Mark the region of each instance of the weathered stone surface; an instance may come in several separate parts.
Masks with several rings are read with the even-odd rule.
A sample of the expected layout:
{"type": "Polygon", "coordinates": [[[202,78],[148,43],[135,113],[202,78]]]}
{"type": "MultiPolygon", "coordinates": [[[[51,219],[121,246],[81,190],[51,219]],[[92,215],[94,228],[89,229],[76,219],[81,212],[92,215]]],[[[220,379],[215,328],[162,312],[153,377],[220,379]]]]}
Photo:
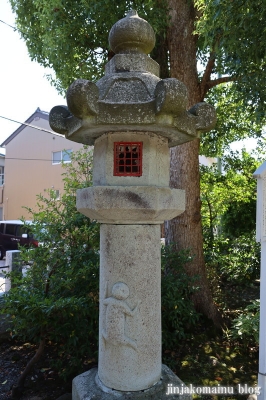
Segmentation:
{"type": "Polygon", "coordinates": [[[126,17],[120,20],[114,24],[110,31],[109,36],[109,42],[110,46],[114,53],[133,53],[138,52],[148,54],[151,52],[155,45],[155,34],[152,28],[147,21],[139,17],[136,11],[131,10],[126,17]]]}
{"type": "Polygon", "coordinates": [[[97,85],[87,80],[79,79],[71,84],[67,92],[67,100],[69,111],[74,115],[79,118],[83,118],[87,116],[94,115],[98,114],[98,105],[99,91],[97,85]]]}
{"type": "Polygon", "coordinates": [[[143,391],[129,392],[121,392],[113,390],[109,390],[102,385],[97,378],[97,369],[95,368],[76,377],[73,382],[73,400],[117,400],[115,399],[124,400],[164,400],[168,399],[181,400],[192,400],[192,396],[188,394],[181,395],[177,394],[167,395],[168,390],[168,386],[172,385],[172,386],[180,389],[181,392],[185,387],[184,383],[166,366],[162,365],[162,373],[160,381],[155,385],[149,389],[143,391]]]}
{"type": "Polygon", "coordinates": [[[195,116],[196,116],[195,126],[196,130],[207,131],[213,128],[214,128],[216,121],[216,113],[214,107],[204,102],[200,102],[202,103],[198,103],[192,107],[189,111],[189,113],[195,116]]]}
{"type": "Polygon", "coordinates": [[[139,186],[96,186],[77,190],[77,201],[76,203],[78,211],[92,219],[96,219],[100,223],[114,224],[161,224],[165,220],[169,220],[185,211],[185,191],[178,189],[172,189],[165,187],[139,186]]]}
{"type": "Polygon", "coordinates": [[[70,86],[67,97],[69,113],[61,106],[53,108],[50,113],[50,125],[55,131],[66,135],[68,139],[90,145],[94,144],[95,139],[108,132],[128,131],[151,132],[167,138],[169,147],[175,146],[194,139],[198,136],[201,131],[208,131],[214,127],[216,120],[216,116],[214,108],[204,103],[200,103],[187,112],[187,95],[185,85],[176,79],[159,79],[159,65],[146,55],[154,46],[154,32],[149,24],[132,12],[113,26],[110,33],[110,46],[117,53],[108,63],[105,70],[105,75],[95,84],[85,80],[78,80],[70,86]],[[96,86],[99,90],[99,97],[97,91],[96,86]]]}
{"type": "Polygon", "coordinates": [[[130,391],[142,390],[152,386],[161,378],[161,283],[161,270],[160,225],[111,225],[103,224],[100,228],[100,303],[99,330],[99,376],[104,385],[117,390],[130,391]]]}
{"type": "Polygon", "coordinates": [[[155,134],[134,132],[124,132],[122,133],[109,133],[102,136],[95,141],[94,149],[93,182],[93,186],[144,186],[169,187],[169,168],[170,158],[168,144],[168,140],[155,134]],[[114,176],[114,142],[121,142],[121,138],[127,142],[142,142],[142,176],[114,176]]]}
{"type": "MultiPolygon", "coordinates": [[[[106,75],[97,82],[97,85],[99,89],[99,100],[111,104],[123,105],[130,104],[136,104],[144,106],[146,102],[153,101],[154,99],[154,94],[156,86],[160,79],[153,74],[136,71],[123,73],[122,72],[106,75]],[[135,92],[131,92],[133,88],[135,92]]],[[[121,105],[119,109],[122,109],[121,105]]],[[[153,114],[154,116],[154,109],[153,114]]]]}
{"type": "MultiPolygon", "coordinates": [[[[112,124],[125,124],[123,125],[131,124],[134,126],[137,124],[142,125],[142,131],[144,130],[145,124],[155,123],[154,109],[154,105],[152,101],[148,101],[143,104],[141,108],[139,107],[139,103],[131,103],[123,104],[122,107],[119,103],[115,103],[107,102],[103,101],[98,103],[101,111],[98,118],[99,124],[108,125],[112,126],[112,124]]],[[[123,82],[121,85],[119,81],[117,85],[114,84],[114,92],[116,89],[121,90],[121,93],[125,93],[127,91],[137,94],[139,90],[138,83],[142,84],[139,80],[139,82],[135,81],[136,82],[123,82]]],[[[106,130],[106,125],[102,135],[108,131],[117,131],[117,129],[113,130],[113,128],[106,130]]],[[[119,95],[118,91],[116,95],[119,95]]]]}
{"type": "Polygon", "coordinates": [[[110,75],[116,73],[124,73],[136,71],[137,72],[144,72],[149,73],[159,78],[160,68],[157,62],[143,54],[131,54],[130,59],[127,54],[117,54],[105,65],[105,75],[110,75]]]}
{"type": "Polygon", "coordinates": [[[73,132],[79,131],[83,124],[83,121],[72,114],[71,114],[67,106],[61,105],[63,106],[56,106],[52,108],[49,114],[49,123],[51,127],[54,131],[67,136],[69,134],[73,132]]]}
{"type": "Polygon", "coordinates": [[[155,91],[155,95],[156,113],[163,113],[172,115],[176,115],[183,114],[186,112],[188,100],[186,86],[181,82],[174,78],[165,79],[160,81],[157,85],[155,91]]]}

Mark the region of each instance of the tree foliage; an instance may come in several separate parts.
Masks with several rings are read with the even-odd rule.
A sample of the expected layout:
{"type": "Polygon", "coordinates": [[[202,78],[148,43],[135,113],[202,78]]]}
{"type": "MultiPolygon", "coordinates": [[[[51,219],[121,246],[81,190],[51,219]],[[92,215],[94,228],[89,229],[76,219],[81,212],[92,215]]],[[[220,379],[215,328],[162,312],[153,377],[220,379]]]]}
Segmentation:
{"type": "Polygon", "coordinates": [[[162,1],[159,7],[154,8],[154,2],[150,0],[142,1],[115,1],[117,2],[77,0],[73,1],[49,0],[42,1],[38,0],[31,1],[27,0],[11,0],[12,9],[17,14],[17,25],[28,47],[30,57],[46,67],[51,67],[57,75],[53,83],[63,93],[73,81],[79,78],[97,80],[104,72],[104,66],[108,59],[109,50],[108,35],[113,24],[119,19],[123,18],[132,7],[137,9],[141,17],[147,18],[157,32],[165,30],[166,22],[166,12],[160,13],[165,7],[162,1]]]}
{"type": "Polygon", "coordinates": [[[266,18],[266,6],[264,1],[240,0],[233,1],[229,0],[196,0],[195,4],[199,12],[199,16],[196,22],[196,31],[199,36],[200,46],[200,50],[199,55],[201,60],[206,63],[206,53],[209,51],[215,60],[212,72],[223,76],[233,81],[242,99],[245,100],[245,105],[251,106],[250,101],[252,101],[252,107],[254,112],[258,114],[265,113],[264,105],[266,92],[264,83],[265,77],[266,49],[264,45],[266,38],[266,32],[264,28],[264,22],[266,18]]]}
{"type": "MultiPolygon", "coordinates": [[[[17,25],[28,47],[30,57],[46,67],[52,67],[56,75],[54,83],[60,91],[64,91],[75,79],[80,78],[95,80],[103,75],[103,69],[109,55],[108,36],[109,30],[116,21],[124,16],[131,8],[135,8],[140,16],[148,20],[155,30],[159,46],[168,47],[168,43],[164,39],[170,22],[171,4],[164,0],[128,0],[112,2],[108,1],[84,0],[80,1],[54,0],[10,0],[13,10],[17,16],[17,25]]],[[[192,3],[196,11],[195,18],[195,33],[197,40],[198,58],[200,62],[199,75],[202,84],[209,73],[209,78],[204,93],[221,82],[233,81],[239,96],[253,111],[260,118],[265,111],[264,104],[266,94],[265,85],[265,68],[266,56],[265,49],[266,33],[263,25],[266,18],[266,6],[263,0],[256,1],[230,0],[196,0],[192,3]]],[[[154,53],[155,57],[160,64],[164,63],[157,48],[154,53]]]]}
{"type": "Polygon", "coordinates": [[[263,117],[259,114],[254,113],[254,106],[252,102],[246,104],[246,100],[240,97],[233,83],[225,83],[211,89],[213,90],[208,93],[206,100],[215,106],[217,114],[217,122],[215,128],[211,131],[202,135],[200,153],[210,157],[224,156],[222,155],[230,150],[230,143],[251,137],[260,139],[263,134],[263,126],[265,122],[265,117],[263,117]]]}
{"type": "Polygon", "coordinates": [[[222,171],[218,171],[216,163],[210,167],[201,166],[201,191],[202,211],[203,229],[205,237],[213,238],[218,231],[223,232],[225,236],[237,237],[242,234],[246,234],[255,230],[256,210],[256,183],[252,175],[260,164],[260,160],[252,156],[244,148],[241,153],[237,152],[228,152],[222,159],[222,171]]]}
{"type": "Polygon", "coordinates": [[[259,278],[260,272],[260,245],[256,243],[255,236],[256,206],[256,181],[252,175],[261,161],[257,158],[242,150],[241,154],[231,152],[222,158],[222,171],[218,170],[216,165],[209,167],[201,166],[201,192],[205,257],[207,268],[211,271],[215,270],[215,272],[224,283],[228,282],[239,285],[247,285],[259,278]]]}

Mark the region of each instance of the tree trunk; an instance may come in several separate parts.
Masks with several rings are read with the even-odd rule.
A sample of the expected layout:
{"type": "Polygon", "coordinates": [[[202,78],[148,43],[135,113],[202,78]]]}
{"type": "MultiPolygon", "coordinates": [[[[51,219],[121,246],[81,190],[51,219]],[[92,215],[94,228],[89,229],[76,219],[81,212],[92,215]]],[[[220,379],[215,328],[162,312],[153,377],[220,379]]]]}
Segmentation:
{"type": "MultiPolygon", "coordinates": [[[[190,249],[192,255],[194,256],[193,261],[186,266],[187,273],[191,276],[198,276],[199,279],[197,283],[200,287],[193,297],[195,307],[209,318],[212,319],[216,326],[221,326],[222,320],[221,315],[213,301],[207,278],[206,273],[203,251],[203,239],[201,221],[200,183],[199,164],[199,139],[197,139],[171,149],[170,180],[170,186],[174,188],[184,189],[186,192],[186,211],[178,217],[170,221],[167,221],[165,227],[166,239],[166,243],[176,243],[177,250],[186,249],[190,249]]],[[[170,58],[170,69],[171,77],[176,78],[183,82],[186,86],[188,90],[189,107],[203,100],[201,97],[201,88],[198,80],[196,51],[197,36],[193,34],[196,11],[192,0],[168,0],[171,23],[168,29],[168,43],[170,58]]]]}

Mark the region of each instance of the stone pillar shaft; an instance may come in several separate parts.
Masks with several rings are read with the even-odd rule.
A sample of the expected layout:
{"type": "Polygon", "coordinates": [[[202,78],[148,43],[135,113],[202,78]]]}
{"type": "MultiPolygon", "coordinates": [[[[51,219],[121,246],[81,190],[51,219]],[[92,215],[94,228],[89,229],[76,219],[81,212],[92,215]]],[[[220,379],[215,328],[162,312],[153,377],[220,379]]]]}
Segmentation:
{"type": "Polygon", "coordinates": [[[100,264],[100,296],[99,337],[99,378],[103,384],[110,388],[122,391],[134,391],[147,389],[160,380],[161,371],[161,286],[160,225],[122,225],[102,224],[100,234],[101,259],[100,264]],[[124,289],[127,293],[120,296],[118,292],[124,289]]]}

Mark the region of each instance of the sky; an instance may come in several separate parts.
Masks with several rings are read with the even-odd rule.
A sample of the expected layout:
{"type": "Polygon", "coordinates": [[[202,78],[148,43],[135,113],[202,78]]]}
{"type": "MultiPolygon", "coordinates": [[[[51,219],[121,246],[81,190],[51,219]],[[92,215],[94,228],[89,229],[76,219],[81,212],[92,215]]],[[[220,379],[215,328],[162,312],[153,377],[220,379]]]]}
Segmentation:
{"type": "MultiPolygon", "coordinates": [[[[50,111],[53,106],[66,104],[65,99],[57,93],[56,89],[51,86],[45,75],[53,72],[46,68],[41,67],[38,63],[30,60],[25,42],[20,37],[19,32],[14,30],[2,22],[0,22],[0,84],[0,116],[6,117],[20,122],[24,122],[35,112],[38,107],[44,111],[50,111]]],[[[15,16],[12,12],[10,4],[7,0],[0,0],[0,20],[14,27],[15,27],[15,16]]],[[[17,129],[21,125],[16,123],[0,118],[0,144],[17,129]]],[[[0,147],[0,153],[4,153],[4,149],[0,147]]]]}
{"type": "MultiPolygon", "coordinates": [[[[14,31],[8,24],[15,28],[15,16],[12,12],[10,4],[8,0],[0,0],[0,77],[1,81],[0,86],[0,116],[12,119],[20,122],[24,122],[35,112],[38,107],[43,111],[49,112],[54,105],[62,105],[66,104],[65,99],[57,93],[56,89],[51,85],[45,76],[47,74],[51,74],[52,70],[42,67],[36,62],[30,60],[25,42],[21,39],[18,31],[14,31]]],[[[0,117],[0,144],[18,128],[20,124],[8,121],[0,117]]],[[[248,151],[256,147],[256,139],[249,139],[240,143],[236,142],[230,147],[234,150],[240,150],[244,145],[248,151]]],[[[0,147],[0,153],[5,153],[4,149],[0,147]]]]}

